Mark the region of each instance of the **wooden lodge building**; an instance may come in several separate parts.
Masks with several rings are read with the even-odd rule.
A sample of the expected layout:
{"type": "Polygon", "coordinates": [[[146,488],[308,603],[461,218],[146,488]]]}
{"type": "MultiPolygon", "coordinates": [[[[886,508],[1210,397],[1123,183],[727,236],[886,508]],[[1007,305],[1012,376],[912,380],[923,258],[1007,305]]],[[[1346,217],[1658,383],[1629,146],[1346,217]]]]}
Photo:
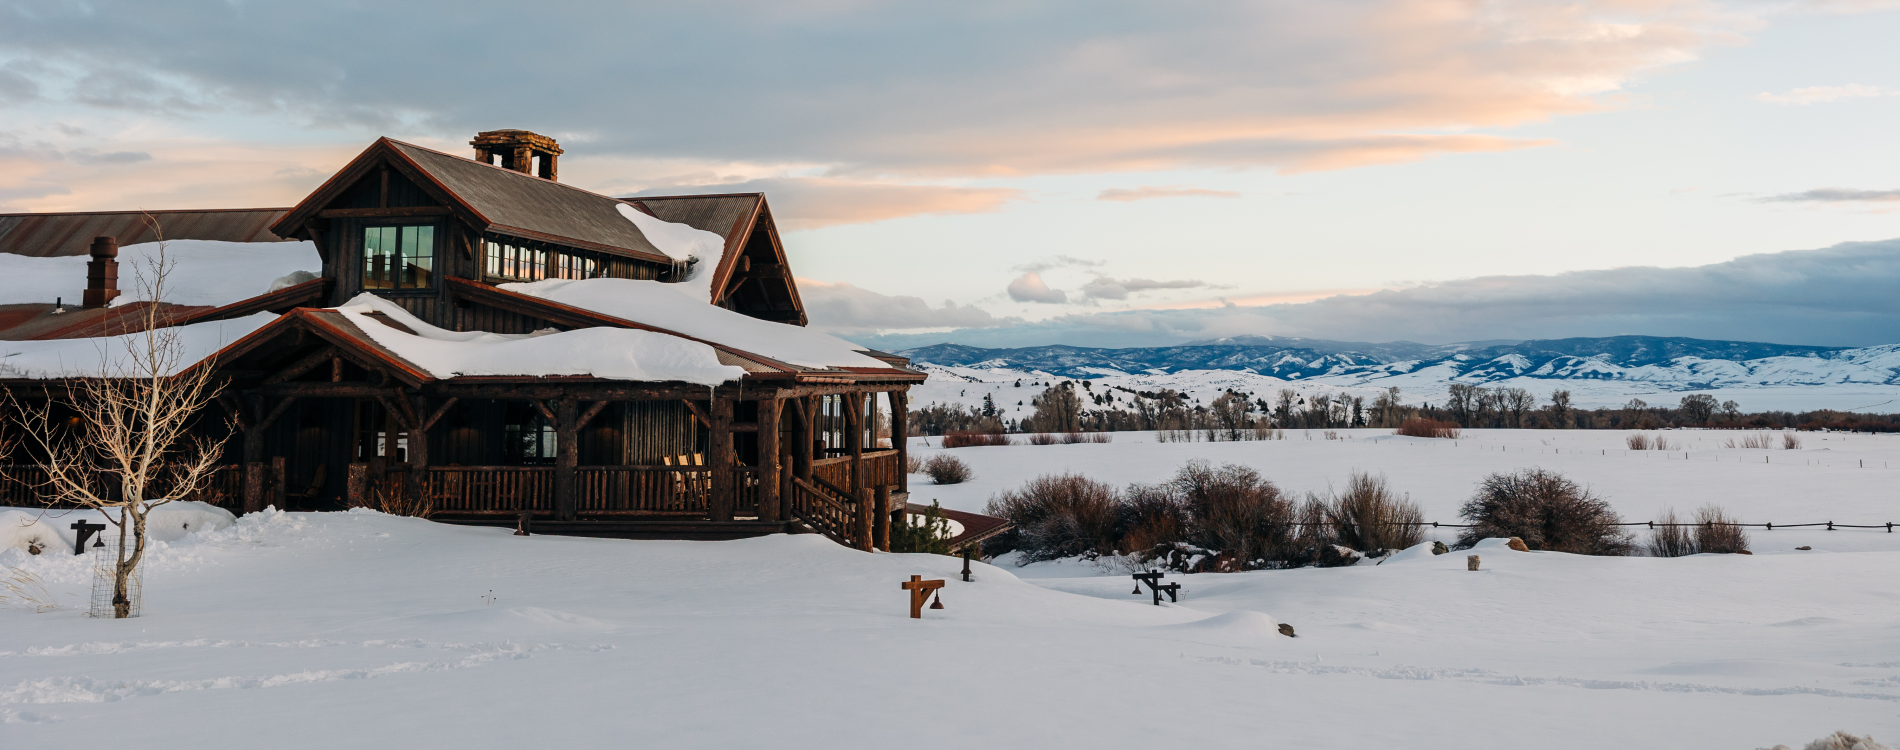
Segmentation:
{"type": "MultiPolygon", "coordinates": [[[[219,306],[166,306],[171,325],[249,325],[194,366],[215,368],[223,413],[206,415],[207,434],[234,428],[215,487],[200,498],[239,511],[337,509],[420,498],[438,521],[513,527],[526,516],[537,534],[716,539],[813,530],[860,549],[888,548],[889,525],[906,511],[906,391],[925,379],[902,358],[860,348],[811,330],[771,211],[763,194],[612,198],[558,182],[558,144],[526,131],[491,131],[475,137],[473,160],[385,138],[372,144],[295,207],[257,210],[0,216],[0,253],[43,257],[92,253],[87,283],[45,303],[0,305],[0,345],[23,347],[115,333],[114,323],[146,301],[114,306],[117,246],[151,241],[153,218],[169,240],[311,242],[322,266],[314,278],[219,306]],[[696,239],[707,252],[681,254],[696,239]]],[[[0,488],[0,505],[28,505],[34,496],[28,456],[14,456],[14,480],[0,488]]],[[[10,371],[0,364],[0,384],[27,398],[43,397],[60,377],[10,371]]]]}

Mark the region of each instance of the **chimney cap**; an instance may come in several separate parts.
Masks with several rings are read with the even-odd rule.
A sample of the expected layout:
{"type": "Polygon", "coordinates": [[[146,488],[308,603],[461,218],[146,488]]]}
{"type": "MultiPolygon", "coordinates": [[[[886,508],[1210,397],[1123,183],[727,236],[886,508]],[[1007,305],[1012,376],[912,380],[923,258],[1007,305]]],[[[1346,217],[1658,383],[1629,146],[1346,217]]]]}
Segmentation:
{"type": "Polygon", "coordinates": [[[479,132],[469,144],[480,149],[507,146],[524,146],[558,155],[564,153],[554,138],[526,130],[516,129],[502,129],[479,132]]]}
{"type": "Polygon", "coordinates": [[[92,258],[105,259],[116,258],[119,249],[116,238],[109,236],[96,236],[91,245],[89,251],[92,258]]]}

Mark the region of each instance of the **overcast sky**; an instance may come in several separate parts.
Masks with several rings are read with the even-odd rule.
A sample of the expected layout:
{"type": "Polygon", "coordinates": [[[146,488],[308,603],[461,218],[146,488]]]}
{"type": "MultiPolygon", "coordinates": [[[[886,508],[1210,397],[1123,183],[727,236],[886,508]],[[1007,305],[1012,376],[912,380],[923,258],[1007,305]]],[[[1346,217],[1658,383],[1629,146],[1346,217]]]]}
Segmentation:
{"type": "Polygon", "coordinates": [[[1305,2],[767,2],[621,3],[27,2],[0,0],[0,211],[288,206],[381,134],[462,154],[476,130],[524,127],[561,140],[563,181],[610,194],[764,190],[775,207],[816,323],[883,347],[929,343],[1143,345],[1243,334],[1431,342],[1641,333],[1834,345],[1900,343],[1900,242],[1900,180],[1900,2],[1309,0],[1305,2]]]}

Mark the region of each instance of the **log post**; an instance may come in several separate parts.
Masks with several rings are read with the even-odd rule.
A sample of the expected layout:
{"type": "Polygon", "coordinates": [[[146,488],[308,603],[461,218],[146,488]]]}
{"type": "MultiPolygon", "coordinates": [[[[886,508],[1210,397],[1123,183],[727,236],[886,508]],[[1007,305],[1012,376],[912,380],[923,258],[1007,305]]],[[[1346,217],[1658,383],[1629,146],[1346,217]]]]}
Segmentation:
{"type": "Polygon", "coordinates": [[[290,510],[287,506],[287,487],[288,481],[285,456],[274,456],[270,462],[270,473],[269,477],[270,487],[269,491],[273,506],[282,511],[290,510]]]}
{"type": "Polygon", "coordinates": [[[718,522],[730,522],[733,518],[735,494],[732,469],[735,462],[733,434],[731,429],[735,402],[728,396],[716,394],[710,405],[710,454],[708,462],[712,477],[709,511],[711,520],[718,522]]]}
{"type": "Polygon", "coordinates": [[[859,549],[869,551],[873,549],[873,525],[870,493],[864,485],[862,458],[865,436],[864,411],[865,403],[863,393],[846,394],[846,444],[850,455],[848,489],[856,503],[854,542],[859,549]]]}
{"type": "Polygon", "coordinates": [[[252,393],[244,395],[251,414],[246,418],[239,412],[238,426],[243,433],[243,460],[245,468],[245,479],[243,489],[243,506],[246,513],[261,511],[264,506],[265,494],[268,490],[267,466],[264,462],[265,438],[271,425],[295,400],[294,396],[282,398],[267,414],[264,407],[266,402],[262,395],[252,393]]]}
{"type": "Polygon", "coordinates": [[[793,398],[794,411],[798,421],[796,436],[792,454],[793,475],[797,478],[809,481],[812,476],[812,465],[816,433],[815,425],[817,416],[813,409],[811,399],[804,397],[793,398]]]}
{"type": "Polygon", "coordinates": [[[577,484],[579,407],[576,399],[571,396],[564,396],[557,401],[555,411],[556,444],[554,514],[560,520],[573,520],[577,519],[578,499],[577,484]]]}
{"type": "Polygon", "coordinates": [[[891,494],[891,487],[886,485],[880,485],[875,488],[873,516],[875,523],[873,531],[874,537],[874,546],[878,549],[890,552],[891,514],[892,499],[891,494]]]}
{"type": "Polygon", "coordinates": [[[904,389],[888,393],[892,410],[891,423],[893,446],[897,450],[898,478],[897,492],[907,494],[909,469],[908,460],[908,394],[904,389]]]}
{"type": "Polygon", "coordinates": [[[351,462],[347,467],[346,490],[346,502],[349,507],[367,507],[369,499],[369,464],[360,462],[351,462]]]}
{"type": "Polygon", "coordinates": [[[780,401],[775,393],[758,401],[758,471],[759,519],[766,521],[781,521],[786,517],[781,506],[780,479],[780,401]]]}

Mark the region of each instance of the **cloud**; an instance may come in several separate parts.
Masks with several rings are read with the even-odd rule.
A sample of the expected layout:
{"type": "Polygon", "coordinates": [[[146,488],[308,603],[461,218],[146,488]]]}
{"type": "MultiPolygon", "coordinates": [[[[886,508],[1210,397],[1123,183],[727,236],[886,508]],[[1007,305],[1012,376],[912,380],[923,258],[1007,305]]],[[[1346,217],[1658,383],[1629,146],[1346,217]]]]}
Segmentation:
{"type": "Polygon", "coordinates": [[[1016,301],[1049,304],[1059,304],[1067,302],[1067,294],[1062,290],[1049,287],[1037,272],[1029,271],[1007,284],[1008,297],[1016,301]]]}
{"type": "Polygon", "coordinates": [[[1858,203],[1870,202],[1875,203],[1900,202],[1900,190],[1869,190],[1842,188],[1821,188],[1801,192],[1776,195],[1760,199],[1765,202],[1814,202],[1831,203],[1835,202],[1858,203]]]}
{"type": "Polygon", "coordinates": [[[1184,289],[1209,287],[1208,282],[1196,280],[1159,281],[1135,278],[1120,280],[1105,276],[1095,278],[1084,285],[1080,290],[1085,298],[1100,300],[1125,300],[1131,294],[1154,290],[1184,289]]]}
{"type": "Polygon", "coordinates": [[[1882,97],[1894,95],[1899,92],[1866,85],[1852,84],[1840,86],[1819,86],[1794,89],[1783,94],[1759,93],[1754,98],[1760,101],[1774,104],[1803,106],[1820,103],[1828,103],[1846,99],[1882,97]]]}
{"type": "Polygon", "coordinates": [[[1093,269],[1106,265],[1107,261],[1083,259],[1067,255],[1057,255],[1052,258],[1018,266],[1014,270],[1040,272],[1058,268],[1072,268],[1093,269]]]}
{"type": "Polygon", "coordinates": [[[1634,267],[1548,275],[1481,277],[1364,294],[1335,296],[1305,303],[1069,315],[977,331],[890,338],[875,345],[898,348],[948,341],[965,344],[1023,346],[1061,343],[1091,346],[1169,345],[1191,340],[1250,334],[1294,336],[1351,341],[1411,341],[1437,343],[1492,339],[1532,339],[1633,334],[1851,347],[1900,342],[1900,269],[1900,240],[1843,244],[1823,249],[1751,255],[1721,263],[1685,268],[1634,267]]]}
{"type": "Polygon", "coordinates": [[[640,195],[667,195],[754,192],[765,192],[773,206],[775,219],[789,230],[812,229],[836,225],[869,223],[916,215],[985,213],[997,211],[1013,201],[1024,200],[1023,191],[1014,188],[966,187],[858,181],[810,177],[776,177],[715,184],[652,187],[639,191],[640,195]]]}
{"type": "Polygon", "coordinates": [[[992,176],[1244,166],[1303,171],[1398,163],[1447,154],[1510,150],[1548,143],[1479,132],[1616,106],[1605,97],[1645,71],[1690,61],[1709,46],[1737,41],[1756,19],[1701,0],[1581,0],[1565,3],[1368,0],[1310,3],[1222,0],[1184,5],[1126,1],[871,3],[830,0],[728,0],[716,3],[612,4],[537,15],[536,36],[559,44],[467,44],[469,38],[496,38],[521,14],[519,3],[485,0],[366,4],[95,2],[1,10],[0,49],[48,67],[31,96],[187,122],[208,113],[241,113],[277,124],[457,141],[482,128],[525,127],[560,136],[571,154],[799,166],[825,177],[923,182],[992,176]]]}
{"type": "Polygon", "coordinates": [[[931,328],[984,328],[1020,321],[1019,318],[996,318],[984,310],[947,301],[940,307],[933,308],[925,301],[915,296],[885,295],[844,283],[829,283],[802,278],[797,280],[801,297],[813,326],[841,335],[854,335],[895,330],[931,328]]]}
{"type": "Polygon", "coordinates": [[[1142,186],[1132,189],[1113,188],[1104,190],[1095,199],[1103,201],[1129,202],[1157,198],[1182,197],[1208,197],[1233,198],[1241,196],[1239,192],[1196,188],[1180,186],[1142,186]]]}

